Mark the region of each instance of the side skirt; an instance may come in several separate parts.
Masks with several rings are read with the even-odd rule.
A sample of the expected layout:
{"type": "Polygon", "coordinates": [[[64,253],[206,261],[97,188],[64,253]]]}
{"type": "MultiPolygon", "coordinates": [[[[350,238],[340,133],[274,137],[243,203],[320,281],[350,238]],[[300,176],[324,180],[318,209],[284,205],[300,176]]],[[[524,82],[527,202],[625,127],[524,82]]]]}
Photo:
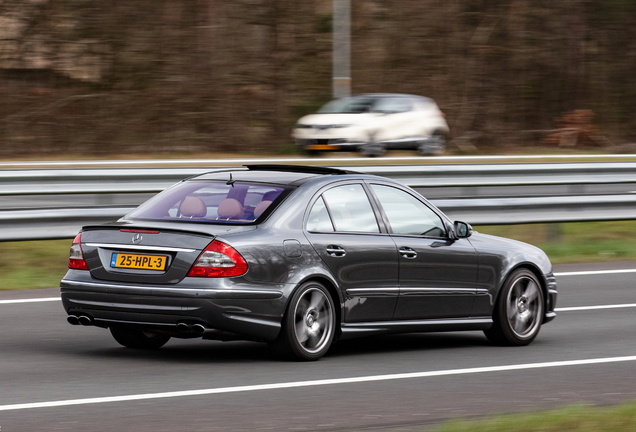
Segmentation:
{"type": "Polygon", "coordinates": [[[342,323],[340,340],[376,334],[427,332],[458,331],[473,330],[487,330],[493,325],[493,321],[491,317],[479,317],[477,318],[443,319],[431,320],[390,321],[376,322],[342,323]]]}

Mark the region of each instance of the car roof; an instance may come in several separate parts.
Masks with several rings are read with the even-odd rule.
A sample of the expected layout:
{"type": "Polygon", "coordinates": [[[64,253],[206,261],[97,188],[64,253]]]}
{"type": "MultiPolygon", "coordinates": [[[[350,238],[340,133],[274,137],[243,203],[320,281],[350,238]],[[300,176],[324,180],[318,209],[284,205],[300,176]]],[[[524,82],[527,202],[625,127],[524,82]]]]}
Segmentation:
{"type": "Polygon", "coordinates": [[[288,165],[277,165],[264,164],[260,165],[244,165],[244,168],[229,169],[202,174],[188,179],[189,180],[224,180],[228,181],[233,180],[241,182],[252,182],[282,185],[299,185],[314,178],[325,176],[336,176],[350,174],[362,174],[354,171],[350,171],[327,167],[288,165]]]}

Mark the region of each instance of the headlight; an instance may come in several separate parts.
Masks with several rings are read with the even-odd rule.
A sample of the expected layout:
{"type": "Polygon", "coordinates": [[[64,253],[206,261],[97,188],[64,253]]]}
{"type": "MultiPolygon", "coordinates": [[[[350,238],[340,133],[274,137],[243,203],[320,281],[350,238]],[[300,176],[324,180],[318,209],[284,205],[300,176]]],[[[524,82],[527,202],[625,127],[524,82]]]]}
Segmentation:
{"type": "Polygon", "coordinates": [[[299,123],[298,122],[295,126],[295,128],[300,129],[305,129],[310,128],[313,126],[299,123]]]}

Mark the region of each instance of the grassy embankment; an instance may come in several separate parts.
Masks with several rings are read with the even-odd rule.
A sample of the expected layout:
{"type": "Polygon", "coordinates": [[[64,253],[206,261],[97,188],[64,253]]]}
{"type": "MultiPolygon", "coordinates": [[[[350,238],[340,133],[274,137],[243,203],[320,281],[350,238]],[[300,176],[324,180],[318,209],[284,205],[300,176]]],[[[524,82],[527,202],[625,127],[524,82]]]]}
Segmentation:
{"type": "Polygon", "coordinates": [[[571,406],[563,409],[522,414],[505,415],[486,419],[465,421],[451,421],[433,430],[433,432],[633,432],[636,428],[636,402],[631,402],[610,407],[593,407],[582,405],[571,406]]]}
{"type": "MultiPolygon", "coordinates": [[[[480,232],[518,239],[541,247],[550,257],[554,264],[592,262],[636,260],[636,221],[622,221],[618,222],[596,222],[559,224],[555,225],[543,224],[474,227],[480,232]]],[[[13,242],[0,243],[0,289],[50,288],[59,286],[59,282],[65,273],[71,240],[62,240],[13,242]]]]}

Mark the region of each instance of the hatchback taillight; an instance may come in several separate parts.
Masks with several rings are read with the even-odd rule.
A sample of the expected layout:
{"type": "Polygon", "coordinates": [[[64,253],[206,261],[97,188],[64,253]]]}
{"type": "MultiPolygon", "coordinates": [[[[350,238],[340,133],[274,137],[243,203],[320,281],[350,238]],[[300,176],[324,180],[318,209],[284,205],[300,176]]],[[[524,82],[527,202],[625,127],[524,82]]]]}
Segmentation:
{"type": "Polygon", "coordinates": [[[229,277],[240,276],[246,273],[248,269],[248,265],[241,255],[232,247],[220,241],[214,240],[206,247],[190,270],[187,276],[192,277],[229,277]]]}
{"type": "Polygon", "coordinates": [[[81,247],[81,233],[78,233],[74,239],[70,251],[68,263],[68,268],[71,269],[88,270],[88,267],[84,258],[83,253],[81,247]]]}

